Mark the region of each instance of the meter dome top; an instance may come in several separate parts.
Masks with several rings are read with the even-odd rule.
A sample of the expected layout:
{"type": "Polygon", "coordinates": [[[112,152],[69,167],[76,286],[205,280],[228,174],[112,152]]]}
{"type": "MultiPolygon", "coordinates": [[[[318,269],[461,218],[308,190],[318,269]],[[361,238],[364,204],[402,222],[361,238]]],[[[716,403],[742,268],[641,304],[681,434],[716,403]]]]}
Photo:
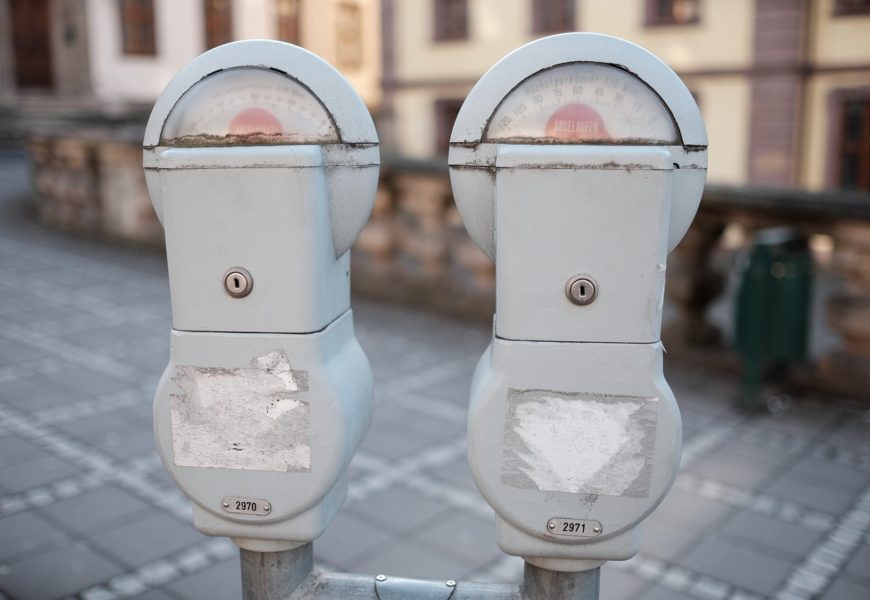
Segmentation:
{"type": "Polygon", "coordinates": [[[168,84],[155,104],[147,125],[143,144],[145,148],[171,144],[176,140],[194,140],[180,145],[254,145],[316,143],[378,144],[377,133],[367,108],[344,77],[329,64],[309,51],[284,42],[269,40],[244,40],[223,45],[206,52],[183,68],[168,84]]]}
{"type": "Polygon", "coordinates": [[[594,143],[669,144],[704,149],[707,145],[707,136],[699,110],[690,92],[676,74],[662,61],[641,47],[616,37],[590,33],[566,33],[536,40],[510,53],[491,68],[471,90],[458,115],[451,134],[451,144],[461,145],[485,142],[506,143],[594,143]]]}

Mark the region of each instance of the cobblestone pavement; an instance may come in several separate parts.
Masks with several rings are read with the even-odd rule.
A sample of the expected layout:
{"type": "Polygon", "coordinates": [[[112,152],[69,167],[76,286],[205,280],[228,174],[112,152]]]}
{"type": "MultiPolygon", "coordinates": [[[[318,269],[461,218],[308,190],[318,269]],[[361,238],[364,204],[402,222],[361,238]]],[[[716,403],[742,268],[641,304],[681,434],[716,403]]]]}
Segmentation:
{"type": "MultiPolygon", "coordinates": [[[[35,600],[76,596],[93,600],[126,597],[185,600],[240,598],[238,553],[229,540],[205,538],[191,527],[189,504],[167,477],[152,446],[151,395],[166,361],[170,321],[164,259],[156,253],[112,246],[41,228],[23,213],[28,181],[21,159],[0,159],[0,597],[35,600]]],[[[833,600],[870,598],[870,427],[858,413],[819,398],[800,398],[776,416],[748,416],[734,409],[735,383],[707,373],[674,369],[667,373],[684,413],[685,437],[682,471],[669,496],[646,523],[641,554],[629,561],[604,566],[601,598],[685,599],[822,598],[833,600]]],[[[465,427],[468,380],[490,334],[486,327],[355,299],[358,336],[372,362],[377,380],[377,412],[364,446],[354,460],[348,501],[314,549],[322,566],[346,571],[474,580],[517,580],[522,562],[501,553],[495,545],[492,513],[474,488],[465,459],[465,427]]]]}

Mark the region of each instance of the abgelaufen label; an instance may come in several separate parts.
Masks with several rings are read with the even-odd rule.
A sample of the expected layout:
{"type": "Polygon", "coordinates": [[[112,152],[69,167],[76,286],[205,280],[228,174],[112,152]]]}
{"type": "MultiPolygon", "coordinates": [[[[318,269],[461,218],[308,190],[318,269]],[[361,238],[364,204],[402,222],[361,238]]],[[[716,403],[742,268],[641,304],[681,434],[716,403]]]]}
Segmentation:
{"type": "Polygon", "coordinates": [[[176,366],[176,375],[173,380],[183,392],[171,395],[172,436],[175,466],[181,466],[288,472],[310,471],[310,406],[305,394],[308,390],[308,371],[293,370],[284,351],[276,351],[253,359],[250,368],[227,369],[192,366],[176,366]]]}
{"type": "Polygon", "coordinates": [[[518,488],[571,493],[593,496],[611,496],[648,497],[656,435],[655,397],[612,396],[542,390],[525,390],[509,389],[502,456],[501,480],[503,484],[518,488]]]}

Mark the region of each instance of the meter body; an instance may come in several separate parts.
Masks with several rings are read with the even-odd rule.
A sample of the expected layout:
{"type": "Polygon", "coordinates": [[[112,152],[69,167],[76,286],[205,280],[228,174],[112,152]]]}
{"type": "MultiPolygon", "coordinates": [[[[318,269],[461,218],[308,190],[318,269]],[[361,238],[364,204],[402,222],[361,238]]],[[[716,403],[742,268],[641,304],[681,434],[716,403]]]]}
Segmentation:
{"type": "Polygon", "coordinates": [[[638,550],[638,526],[663,498],[674,480],[681,453],[681,419],[675,399],[662,373],[661,323],[667,256],[687,230],[698,207],[706,175],[707,139],[698,108],[687,88],[664,63],[635,44],[601,34],[569,33],[534,41],[502,59],[473,88],[458,115],[451,137],[449,160],[454,197],[470,236],[497,263],[495,333],[474,374],[469,411],[469,462],[478,488],[497,514],[497,538],[502,549],[550,570],[573,571],[595,568],[605,561],[631,558],[638,550]]]}
{"type": "Polygon", "coordinates": [[[227,536],[249,550],[282,550],[317,538],[346,497],[346,467],[368,428],[373,404],[373,381],[369,363],[355,337],[349,298],[349,248],[367,219],[375,197],[379,167],[377,136],[367,109],[344,78],[326,62],[301,48],[280,42],[257,40],[227,44],[199,56],[173,78],[154,106],[144,139],[144,164],[149,194],[165,231],[173,320],[169,362],[154,397],[155,440],[165,467],[193,503],[194,523],[205,534],[227,536]]]}

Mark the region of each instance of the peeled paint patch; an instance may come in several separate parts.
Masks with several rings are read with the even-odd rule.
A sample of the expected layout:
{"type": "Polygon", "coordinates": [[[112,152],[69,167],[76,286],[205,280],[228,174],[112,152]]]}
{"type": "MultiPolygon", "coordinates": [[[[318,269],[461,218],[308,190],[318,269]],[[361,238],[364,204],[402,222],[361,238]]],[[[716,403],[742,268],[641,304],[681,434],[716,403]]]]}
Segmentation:
{"type": "Polygon", "coordinates": [[[310,471],[310,406],[303,394],[308,391],[308,375],[306,371],[293,370],[284,351],[276,351],[251,360],[252,368],[227,369],[177,365],[174,380],[184,393],[171,395],[171,411],[173,446],[175,465],[181,466],[268,471],[310,471]]]}
{"type": "Polygon", "coordinates": [[[640,497],[648,497],[656,433],[656,414],[653,408],[657,398],[569,393],[545,390],[522,390],[510,389],[508,393],[508,410],[505,424],[501,482],[512,487],[581,494],[593,497],[600,495],[640,497]]]}

